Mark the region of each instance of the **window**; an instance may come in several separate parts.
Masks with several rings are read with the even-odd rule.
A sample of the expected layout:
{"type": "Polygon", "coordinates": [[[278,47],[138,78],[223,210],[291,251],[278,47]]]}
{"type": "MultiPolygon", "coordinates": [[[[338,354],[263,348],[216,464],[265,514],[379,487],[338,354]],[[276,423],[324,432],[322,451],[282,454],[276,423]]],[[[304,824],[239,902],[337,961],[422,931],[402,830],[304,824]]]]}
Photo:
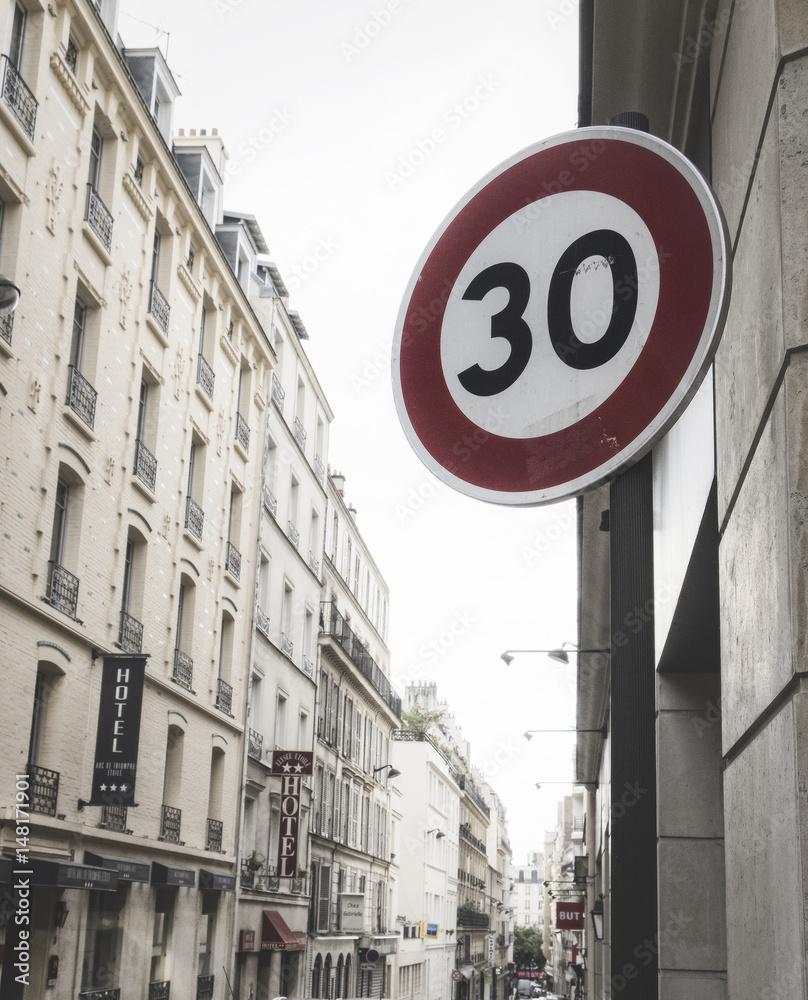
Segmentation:
{"type": "Polygon", "coordinates": [[[77,67],[80,48],[72,32],[69,34],[65,57],[65,62],[72,73],[76,75],[77,71],[77,67]]]}
{"type": "Polygon", "coordinates": [[[291,634],[293,625],[293,589],[289,583],[285,581],[284,586],[282,604],[281,637],[281,644],[282,652],[291,658],[293,656],[294,648],[291,634]]]}
{"type": "Polygon", "coordinates": [[[214,319],[208,315],[208,311],[203,304],[200,321],[197,378],[197,383],[204,394],[210,401],[213,397],[215,384],[215,374],[211,365],[214,319]],[[206,329],[210,326],[211,330],[206,329]]]}
{"type": "Polygon", "coordinates": [[[232,688],[231,683],[234,647],[234,635],[235,627],[233,617],[227,612],[222,613],[219,649],[218,674],[216,683],[215,702],[217,708],[228,715],[232,715],[232,688]]]}
{"type": "Polygon", "coordinates": [[[88,178],[86,218],[90,228],[100,241],[108,253],[111,249],[112,243],[113,217],[101,198],[104,140],[103,136],[98,126],[94,124],[91,135],[88,178]]]}
{"type": "Polygon", "coordinates": [[[140,385],[136,433],[134,475],[154,494],[156,483],[157,461],[155,457],[157,429],[157,414],[159,410],[159,385],[152,382],[144,372],[140,385]]]}
{"type": "Polygon", "coordinates": [[[49,559],[49,567],[46,598],[52,607],[72,617],[76,617],[79,581],[66,567],[66,563],[74,566],[78,556],[78,528],[81,518],[80,499],[83,493],[79,482],[72,484],[67,481],[67,470],[60,470],[54,497],[54,512],[49,559]]]}
{"type": "Polygon", "coordinates": [[[249,452],[250,434],[250,429],[248,420],[250,407],[249,405],[251,385],[251,370],[248,363],[242,361],[238,375],[238,382],[236,416],[236,439],[245,452],[249,452]]]}
{"type": "Polygon", "coordinates": [[[166,981],[170,975],[170,959],[173,928],[174,906],[176,895],[175,889],[160,887],[156,887],[155,908],[153,923],[150,974],[150,982],[157,982],[166,981]]]}
{"type": "Polygon", "coordinates": [[[168,283],[170,256],[165,250],[163,236],[156,222],[153,239],[150,284],[149,313],[163,334],[167,334],[169,329],[170,313],[170,306],[160,287],[168,289],[168,283]]]}
{"type": "Polygon", "coordinates": [[[287,749],[285,745],[286,740],[287,700],[287,696],[283,693],[279,692],[276,699],[275,728],[274,738],[275,748],[279,750],[283,749],[287,749]]]}
{"type": "Polygon", "coordinates": [[[173,680],[188,690],[192,690],[193,674],[193,625],[195,618],[195,607],[196,589],[191,579],[186,576],[182,576],[177,596],[177,617],[175,633],[175,644],[173,680]]]}
{"type": "Polygon", "coordinates": [[[130,528],[126,543],[124,561],[124,569],[121,593],[121,604],[119,644],[126,652],[138,653],[142,651],[143,626],[141,621],[142,615],[142,599],[145,580],[145,567],[146,545],[145,539],[134,528],[130,528]]]}
{"type": "Polygon", "coordinates": [[[204,524],[204,512],[193,497],[202,497],[204,482],[204,468],[205,446],[195,439],[191,443],[189,454],[186,502],[186,514],[185,527],[198,541],[202,541],[204,524]]]}
{"type": "Polygon", "coordinates": [[[231,490],[229,510],[225,568],[235,580],[240,580],[241,570],[240,536],[241,528],[242,496],[241,492],[234,488],[231,490]]]}
{"type": "MultiPolygon", "coordinates": [[[[220,821],[222,812],[222,800],[224,780],[225,754],[221,747],[214,747],[211,752],[210,775],[208,801],[208,849],[211,849],[211,837],[210,820],[220,821]]],[[[221,825],[219,821],[218,830],[218,851],[222,850],[221,825]]]]}
{"type": "Polygon", "coordinates": [[[14,7],[8,59],[18,71],[22,71],[22,59],[26,25],[27,23],[27,13],[22,5],[18,2],[14,7]]]}
{"type": "Polygon", "coordinates": [[[82,989],[107,989],[116,982],[120,971],[120,960],[123,936],[123,911],[127,896],[126,885],[113,892],[90,889],[88,896],[84,954],[81,983],[82,989]]]}
{"type": "Polygon", "coordinates": [[[198,959],[197,966],[198,976],[207,976],[213,973],[215,965],[213,958],[215,938],[216,919],[218,911],[218,893],[209,891],[202,894],[202,913],[201,918],[198,922],[198,959]]]}
{"type": "Polygon", "coordinates": [[[145,166],[143,158],[138,154],[136,158],[133,174],[136,183],[138,187],[142,187],[143,177],[145,166]]]}
{"type": "Polygon", "coordinates": [[[91,430],[94,426],[97,393],[84,374],[85,365],[95,361],[91,356],[87,346],[96,346],[89,343],[88,332],[88,309],[82,299],[77,297],[74,304],[74,309],[68,375],[67,404],[91,430]]]}
{"type": "Polygon", "coordinates": [[[179,805],[181,801],[184,746],[184,732],[178,725],[169,725],[167,734],[164,773],[164,782],[161,817],[160,840],[176,843],[180,843],[181,811],[179,805]]]}

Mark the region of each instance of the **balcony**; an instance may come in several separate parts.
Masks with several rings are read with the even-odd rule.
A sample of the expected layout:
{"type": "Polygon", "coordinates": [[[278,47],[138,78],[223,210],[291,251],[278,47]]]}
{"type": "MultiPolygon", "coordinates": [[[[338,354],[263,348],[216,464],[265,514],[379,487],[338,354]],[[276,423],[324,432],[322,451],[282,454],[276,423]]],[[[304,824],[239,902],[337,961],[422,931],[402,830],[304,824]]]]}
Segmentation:
{"type": "Polygon", "coordinates": [[[167,300],[153,279],[152,279],[149,302],[149,312],[162,332],[168,335],[170,316],[170,307],[167,300]]]}
{"type": "Polygon", "coordinates": [[[215,373],[203,355],[198,355],[197,383],[210,400],[213,399],[215,380],[215,373]]]}
{"type": "Polygon", "coordinates": [[[270,617],[260,607],[256,607],[256,626],[261,633],[266,637],[269,638],[270,623],[270,617]]]}
{"type": "Polygon", "coordinates": [[[206,850],[222,853],[223,837],[223,821],[208,817],[207,822],[207,833],[206,850]]]}
{"type": "Polygon", "coordinates": [[[311,678],[315,677],[314,676],[314,663],[309,656],[304,655],[303,657],[302,668],[304,673],[311,678]]]}
{"type": "Polygon", "coordinates": [[[86,216],[86,221],[105,249],[109,254],[112,244],[113,217],[93,186],[88,184],[86,216]]]}
{"type": "Polygon", "coordinates": [[[161,822],[159,839],[166,842],[180,844],[181,816],[181,810],[164,804],[161,807],[161,822]]]}
{"type": "Polygon", "coordinates": [[[271,378],[271,391],[270,395],[271,401],[274,404],[282,415],[285,399],[285,392],[282,388],[276,375],[273,371],[271,378]]]}
{"type": "Polygon", "coordinates": [[[264,506],[273,517],[277,518],[278,503],[268,486],[265,484],[263,488],[263,498],[264,506]]]}
{"type": "Polygon", "coordinates": [[[29,764],[27,770],[30,785],[29,792],[30,802],[28,811],[55,817],[57,804],[60,774],[56,772],[34,764],[29,764]]]}
{"type": "Polygon", "coordinates": [[[3,67],[2,92],[3,100],[9,108],[27,136],[33,142],[35,134],[35,127],[38,102],[12,62],[5,54],[2,58],[3,67]]]}
{"type": "Polygon", "coordinates": [[[194,537],[201,542],[203,537],[204,517],[204,512],[200,506],[189,496],[186,503],[186,513],[185,526],[194,537]]]}
{"type": "Polygon", "coordinates": [[[174,652],[174,665],[173,669],[172,680],[179,685],[189,691],[192,691],[193,671],[193,659],[178,648],[174,652]]]}
{"type": "Polygon", "coordinates": [[[305,448],[307,437],[307,433],[298,417],[295,417],[293,427],[294,438],[302,450],[305,450],[305,448]]]}
{"type": "Polygon", "coordinates": [[[401,698],[395,691],[387,678],[332,602],[322,602],[321,607],[321,618],[320,633],[331,636],[342,649],[345,654],[367,679],[397,716],[401,716],[401,698]]]}
{"type": "Polygon", "coordinates": [[[153,493],[156,485],[156,480],[157,460],[141,441],[137,439],[136,444],[135,465],[134,472],[138,479],[153,493]]]}
{"type": "Polygon", "coordinates": [[[78,995],[79,1000],[120,1000],[121,993],[119,988],[104,988],[106,989],[81,990],[78,995]]]}
{"type": "Polygon", "coordinates": [[[63,567],[54,562],[49,562],[49,574],[46,601],[54,608],[75,619],[76,615],[79,584],[80,580],[63,567]]]}
{"type": "Polygon", "coordinates": [[[121,610],[120,617],[119,644],[123,651],[130,653],[142,653],[143,624],[125,611],[121,610]]]}
{"type": "Polygon", "coordinates": [[[290,659],[293,659],[294,646],[293,642],[285,633],[281,633],[281,652],[290,659]]]}
{"type": "Polygon", "coordinates": [[[105,829],[118,832],[126,832],[127,814],[127,807],[115,805],[102,806],[101,817],[99,826],[105,829]]]}
{"type": "Polygon", "coordinates": [[[250,728],[248,732],[248,755],[257,760],[262,760],[263,752],[263,735],[250,728]]]}
{"type": "Polygon", "coordinates": [[[298,530],[290,519],[287,523],[287,536],[297,550],[299,548],[300,537],[298,530]]]}
{"type": "Polygon", "coordinates": [[[212,1000],[213,996],[214,982],[214,974],[203,976],[198,976],[197,983],[196,1000],[212,1000]]]}
{"type": "Polygon", "coordinates": [[[170,981],[164,981],[160,982],[150,982],[148,985],[148,1000],[170,1000],[170,981]]]}
{"type": "Polygon", "coordinates": [[[226,559],[225,568],[236,581],[240,580],[242,557],[240,552],[228,540],[226,548],[226,559]]]}
{"type": "Polygon", "coordinates": [[[13,319],[14,315],[13,313],[8,313],[0,316],[0,338],[10,346],[12,342],[13,319]]]}
{"type": "Polygon", "coordinates": [[[66,402],[90,429],[93,430],[97,396],[97,392],[76,367],[71,365],[68,369],[69,373],[68,390],[66,402]]]}
{"type": "Polygon", "coordinates": [[[232,717],[232,696],[233,690],[231,685],[219,677],[217,681],[216,702],[216,708],[228,715],[232,717]]]}
{"type": "Polygon", "coordinates": [[[462,907],[458,907],[456,919],[458,928],[462,927],[469,928],[481,928],[488,929],[489,925],[489,914],[462,907]]]}
{"type": "Polygon", "coordinates": [[[320,563],[316,556],[315,556],[313,552],[309,551],[308,559],[308,563],[309,567],[315,575],[319,577],[320,567],[320,563]]]}
{"type": "Polygon", "coordinates": [[[326,472],[325,467],[319,455],[315,455],[314,466],[315,476],[321,485],[325,485],[325,476],[326,472]]]}
{"type": "Polygon", "coordinates": [[[250,427],[240,413],[236,413],[236,425],[235,434],[236,440],[245,452],[249,452],[250,436],[250,427]]]}

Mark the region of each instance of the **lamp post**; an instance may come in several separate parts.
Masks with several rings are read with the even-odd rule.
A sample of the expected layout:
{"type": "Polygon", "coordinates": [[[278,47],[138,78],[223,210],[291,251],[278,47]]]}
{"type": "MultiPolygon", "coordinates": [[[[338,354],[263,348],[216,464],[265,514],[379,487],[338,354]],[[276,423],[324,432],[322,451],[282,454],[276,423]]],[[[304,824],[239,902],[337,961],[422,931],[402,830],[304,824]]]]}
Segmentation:
{"type": "Polygon", "coordinates": [[[530,653],[543,653],[548,655],[548,657],[563,664],[569,664],[569,653],[565,647],[573,647],[570,651],[576,654],[589,654],[596,653],[611,654],[611,647],[584,649],[580,649],[572,643],[564,642],[561,647],[550,649],[529,649],[507,650],[502,653],[500,657],[506,665],[510,665],[517,654],[530,653]]]}
{"type": "Polygon", "coordinates": [[[0,315],[6,315],[12,313],[16,308],[20,299],[20,289],[12,280],[1,274],[0,275],[0,315]]]}

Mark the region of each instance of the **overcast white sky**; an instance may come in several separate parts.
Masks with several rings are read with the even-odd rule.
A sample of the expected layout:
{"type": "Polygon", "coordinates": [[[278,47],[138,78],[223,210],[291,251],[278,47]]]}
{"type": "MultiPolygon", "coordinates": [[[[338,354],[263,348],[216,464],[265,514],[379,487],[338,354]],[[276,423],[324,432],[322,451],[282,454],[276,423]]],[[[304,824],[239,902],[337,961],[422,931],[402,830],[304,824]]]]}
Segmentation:
{"type": "Polygon", "coordinates": [[[494,166],[537,140],[575,128],[577,96],[577,4],[568,0],[204,0],[123,0],[119,31],[127,47],[160,45],[181,89],[174,128],[218,128],[230,153],[225,205],[255,215],[310,335],[307,349],[333,410],[329,464],[346,474],[346,499],[358,508],[358,524],[391,588],[391,647],[394,682],[434,680],[472,745],[472,756],[507,805],[515,861],[542,847],[543,831],[556,823],[556,800],[569,789],[552,784],[537,792],[535,782],[570,777],[573,736],[547,735],[524,741],[524,730],[574,726],[574,674],[539,655],[521,656],[507,669],[498,657],[505,648],[548,648],[576,638],[575,505],[512,510],[471,500],[442,485],[422,466],[405,439],[394,410],[389,361],[396,315],[411,272],[434,230],[465,192],[494,166]]]}

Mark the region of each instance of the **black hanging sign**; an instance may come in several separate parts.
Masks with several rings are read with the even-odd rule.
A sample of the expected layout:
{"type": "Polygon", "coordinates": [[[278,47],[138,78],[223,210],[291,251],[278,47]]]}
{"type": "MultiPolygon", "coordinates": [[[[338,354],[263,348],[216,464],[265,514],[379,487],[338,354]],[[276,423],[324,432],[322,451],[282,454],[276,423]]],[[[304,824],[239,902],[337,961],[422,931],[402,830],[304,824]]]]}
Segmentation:
{"type": "Polygon", "coordinates": [[[134,798],[138,753],[141,713],[146,657],[111,656],[104,658],[97,730],[97,736],[90,805],[119,806],[131,806],[135,804],[134,798]]]}

